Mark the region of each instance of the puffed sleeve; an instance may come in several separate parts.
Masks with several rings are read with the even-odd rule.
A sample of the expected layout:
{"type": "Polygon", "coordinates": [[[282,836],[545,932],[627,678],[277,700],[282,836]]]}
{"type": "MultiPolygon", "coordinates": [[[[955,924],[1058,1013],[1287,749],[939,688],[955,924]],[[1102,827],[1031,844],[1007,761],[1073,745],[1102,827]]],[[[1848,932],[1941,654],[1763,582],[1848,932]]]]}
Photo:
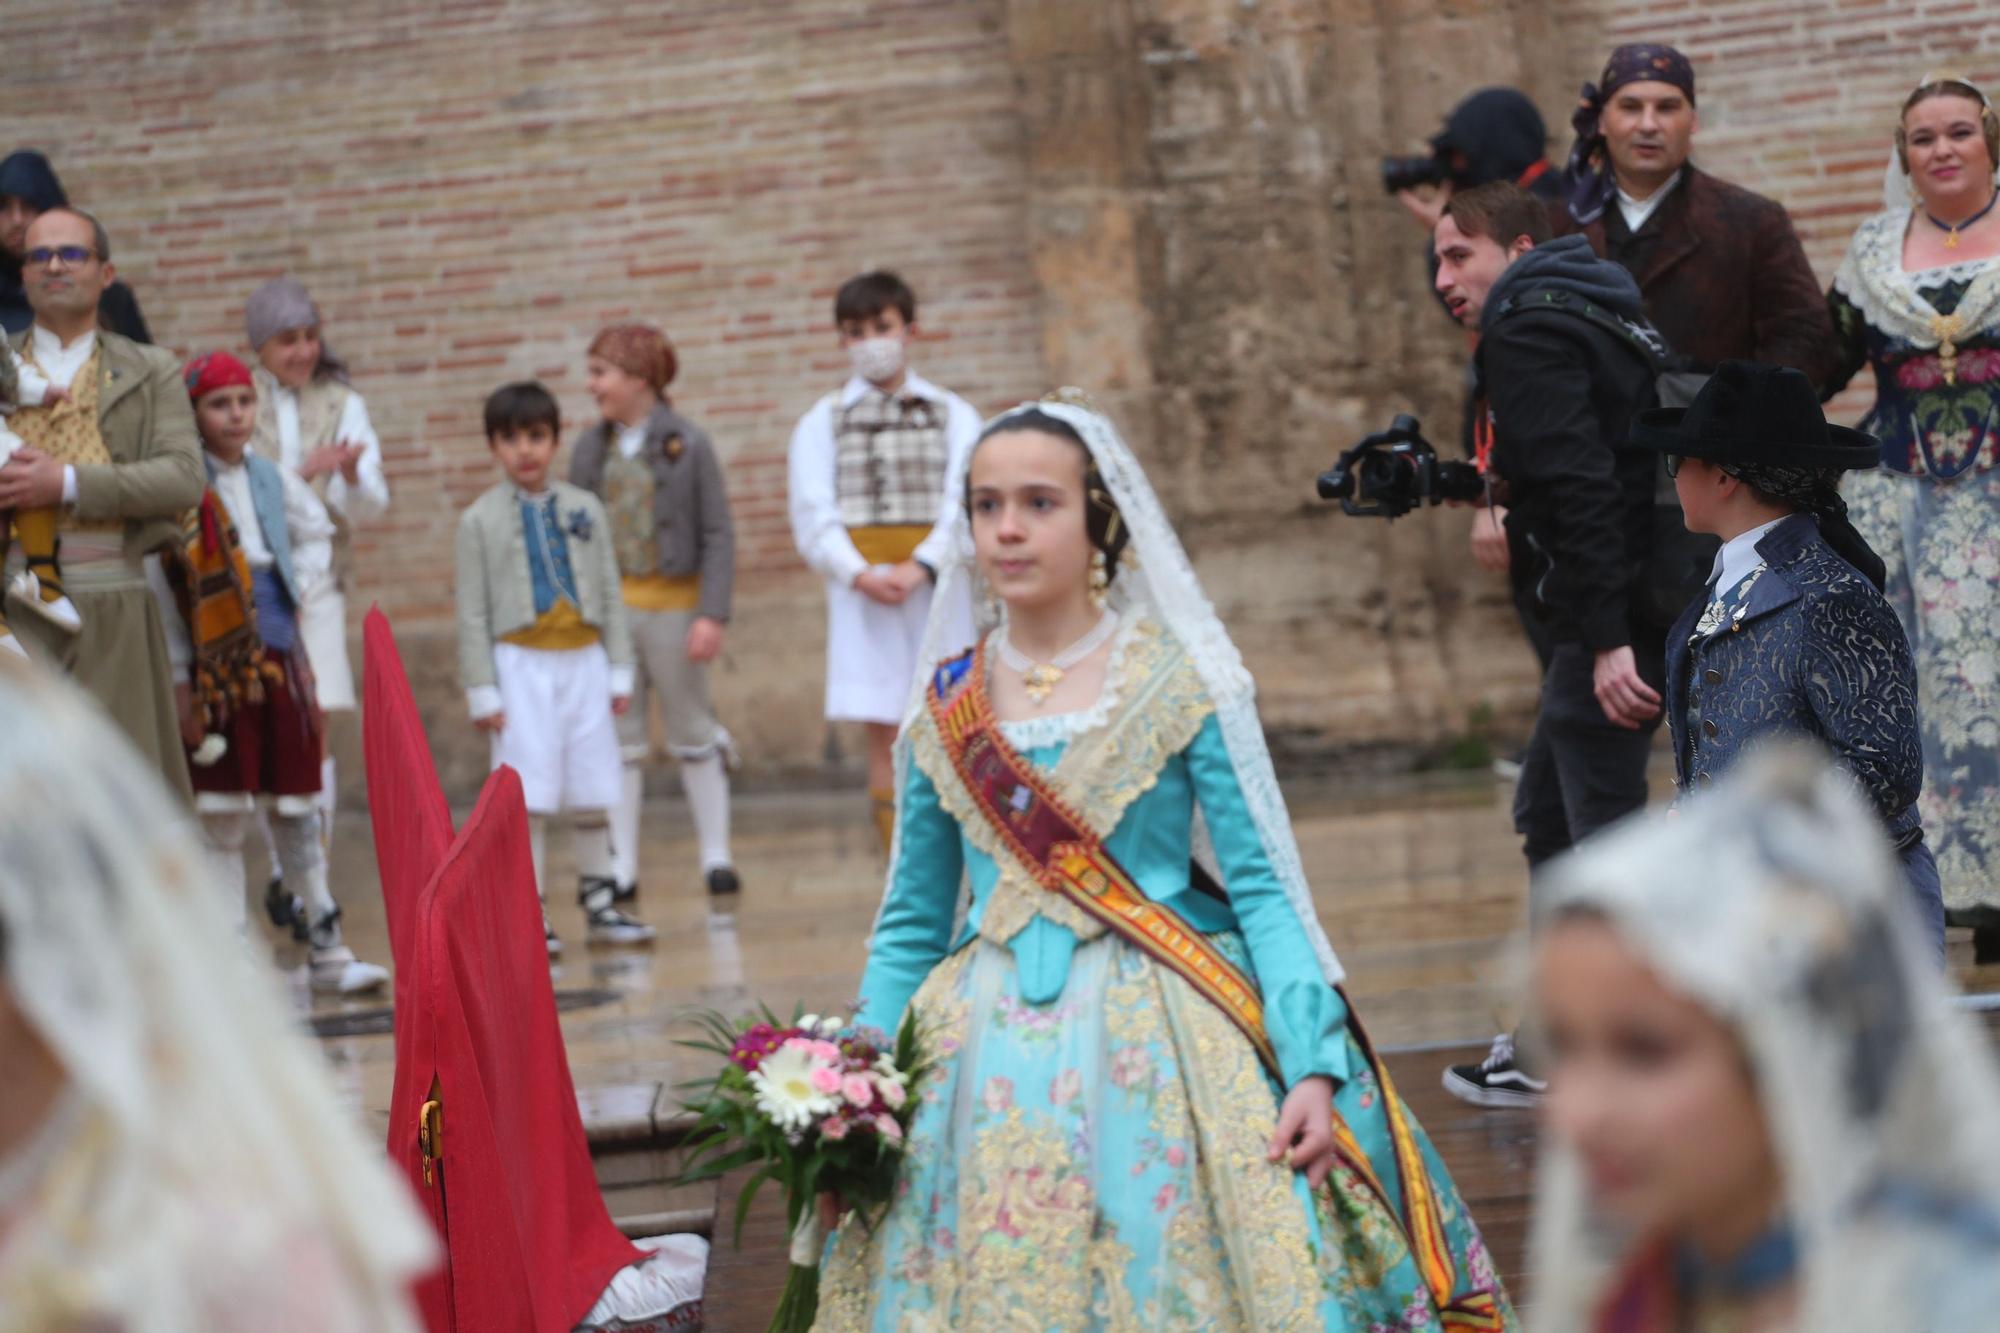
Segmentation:
{"type": "Polygon", "coordinates": [[[1294,908],[1272,866],[1239,783],[1216,717],[1211,714],[1184,753],[1195,794],[1207,823],[1221,875],[1248,949],[1264,1000],[1266,1028],[1278,1057],[1282,1080],[1287,1090],[1310,1075],[1328,1075],[1338,1083],[1348,1078],[1345,1001],[1327,981],[1294,908]]]}
{"type": "Polygon", "coordinates": [[[949,950],[963,871],[963,852],[957,823],[941,806],[935,786],[915,763],[906,761],[898,828],[898,844],[885,901],[871,940],[859,997],[863,1021],[893,1034],[912,995],[949,950]]]}

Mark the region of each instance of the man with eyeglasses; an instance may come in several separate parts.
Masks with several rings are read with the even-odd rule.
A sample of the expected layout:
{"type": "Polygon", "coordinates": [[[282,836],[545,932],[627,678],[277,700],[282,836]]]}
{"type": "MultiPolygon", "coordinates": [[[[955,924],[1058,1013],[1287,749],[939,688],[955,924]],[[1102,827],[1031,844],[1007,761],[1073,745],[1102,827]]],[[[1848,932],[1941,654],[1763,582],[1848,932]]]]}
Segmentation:
{"type": "MultiPolygon", "coordinates": [[[[114,277],[109,237],[95,217],[58,207],[39,214],[24,231],[23,279],[35,322],[11,340],[21,357],[67,397],[47,407],[16,413],[9,423],[27,444],[0,467],[0,511],[61,506],[63,579],[83,626],[71,635],[39,617],[16,617],[14,631],[34,659],[68,672],[104,706],[177,791],[190,793],[189,777],[179,730],[174,688],[184,666],[170,659],[155,589],[166,592],[160,552],[182,540],[181,517],[198,503],[206,482],[198,436],[174,356],[99,327],[99,302],[114,277]]],[[[14,552],[8,559],[10,576],[22,558],[14,552]]]]}
{"type": "MultiPolygon", "coordinates": [[[[68,198],[48,159],[38,151],[23,148],[0,160],[0,329],[10,336],[25,331],[33,321],[33,312],[26,297],[22,269],[27,227],[43,212],[68,206],[68,198]]],[[[116,280],[107,284],[100,299],[99,327],[142,343],[153,341],[135,295],[126,283],[116,280]]]]}

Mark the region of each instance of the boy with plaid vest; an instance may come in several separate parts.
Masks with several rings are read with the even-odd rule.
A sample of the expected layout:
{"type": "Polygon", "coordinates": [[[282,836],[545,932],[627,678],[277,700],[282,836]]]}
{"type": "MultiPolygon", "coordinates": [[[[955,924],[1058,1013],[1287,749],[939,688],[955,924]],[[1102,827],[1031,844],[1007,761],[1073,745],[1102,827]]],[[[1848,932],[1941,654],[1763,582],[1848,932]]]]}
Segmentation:
{"type": "MultiPolygon", "coordinates": [[[[907,347],[915,335],[916,298],[893,272],[873,271],[851,279],[836,294],[834,320],[854,373],[840,390],[821,399],[799,421],[789,447],[789,512],[799,553],[826,581],[828,605],[826,718],[830,721],[860,721],[867,729],[870,792],[885,851],[892,833],[894,782],[890,747],[909,700],[931,602],[933,572],[943,562],[949,512],[946,477],[977,440],[981,417],[965,400],[921,378],[907,367],[907,347]]],[[[961,613],[965,643],[973,638],[969,605],[961,613]]]]}

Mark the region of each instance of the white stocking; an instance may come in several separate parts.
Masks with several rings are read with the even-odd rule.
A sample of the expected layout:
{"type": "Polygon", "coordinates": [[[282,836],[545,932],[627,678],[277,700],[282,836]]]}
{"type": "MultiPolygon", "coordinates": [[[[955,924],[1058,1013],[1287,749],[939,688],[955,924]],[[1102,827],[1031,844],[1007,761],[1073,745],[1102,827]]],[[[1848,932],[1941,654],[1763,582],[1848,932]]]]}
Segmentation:
{"type": "Polygon", "coordinates": [[[718,752],[699,759],[682,759],[679,765],[680,777],[696,830],[703,872],[732,864],[730,841],[729,779],[723,756],[718,752]]]}
{"type": "Polygon", "coordinates": [[[622,768],[620,793],[617,805],[610,812],[611,868],[607,873],[622,887],[638,883],[640,821],[643,790],[643,769],[640,764],[627,762],[622,768]]]}
{"type": "MultiPolygon", "coordinates": [[[[252,818],[266,854],[270,877],[282,877],[281,865],[270,822],[268,811],[260,804],[252,818]]],[[[292,892],[297,892],[296,887],[288,886],[292,892]]]]}
{"type": "Polygon", "coordinates": [[[590,812],[572,817],[572,846],[579,880],[612,878],[614,851],[610,826],[603,812],[590,812]]]}
{"type": "Polygon", "coordinates": [[[199,817],[203,835],[203,846],[211,881],[222,896],[229,919],[241,935],[247,933],[246,881],[243,851],[252,815],[247,811],[202,812],[199,817]]]}
{"type": "Polygon", "coordinates": [[[288,890],[299,895],[305,903],[309,922],[316,925],[334,911],[335,905],[328,886],[326,854],[322,843],[320,810],[301,814],[273,813],[271,823],[278,860],[288,890]]]}
{"type": "Polygon", "coordinates": [[[546,904],[546,848],[548,815],[530,812],[528,816],[530,846],[537,892],[543,903],[546,904]]]}

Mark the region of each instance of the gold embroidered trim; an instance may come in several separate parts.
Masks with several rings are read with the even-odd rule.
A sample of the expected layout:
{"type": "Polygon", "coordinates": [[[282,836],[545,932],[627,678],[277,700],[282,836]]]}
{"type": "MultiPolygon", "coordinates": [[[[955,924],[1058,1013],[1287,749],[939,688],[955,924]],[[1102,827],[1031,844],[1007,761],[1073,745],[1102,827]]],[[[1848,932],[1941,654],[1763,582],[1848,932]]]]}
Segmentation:
{"type": "MultiPolygon", "coordinates": [[[[1134,624],[1115,680],[1105,682],[1118,701],[1104,721],[1072,738],[1047,781],[1100,839],[1108,839],[1132,804],[1154,786],[1165,763],[1192,741],[1213,709],[1200,678],[1176,642],[1149,620],[1134,624]]],[[[912,758],[937,789],[941,806],[953,816],[969,841],[999,866],[999,879],[981,914],[980,936],[1004,946],[1038,914],[1072,931],[1080,943],[1104,934],[1105,925],[1058,895],[1045,890],[993,830],[955,770],[927,709],[911,730],[912,758]]],[[[971,682],[967,688],[985,688],[982,682],[971,682]]]]}

